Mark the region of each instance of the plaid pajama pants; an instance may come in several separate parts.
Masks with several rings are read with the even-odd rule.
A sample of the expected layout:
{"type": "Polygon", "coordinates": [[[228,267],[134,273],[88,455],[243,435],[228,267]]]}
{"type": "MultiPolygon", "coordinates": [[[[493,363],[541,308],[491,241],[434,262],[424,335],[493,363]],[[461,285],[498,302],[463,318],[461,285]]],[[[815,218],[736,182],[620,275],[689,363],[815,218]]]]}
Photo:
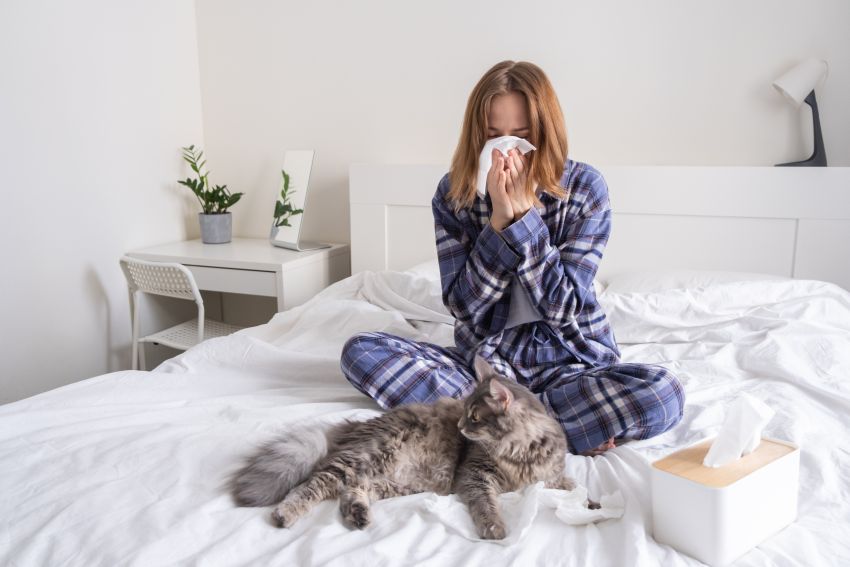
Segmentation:
{"type": "MultiPolygon", "coordinates": [[[[663,366],[634,363],[617,363],[593,368],[586,363],[548,364],[526,367],[511,363],[495,352],[489,359],[490,364],[504,376],[525,386],[534,393],[563,428],[571,453],[579,454],[602,445],[609,439],[647,439],[668,430],[682,419],[684,405],[684,391],[678,379],[663,366]]],[[[384,409],[411,402],[431,403],[440,397],[464,398],[475,386],[474,371],[457,348],[416,341],[383,332],[362,332],[351,337],[344,345],[341,358],[341,369],[348,380],[360,391],[373,399],[384,409]]]]}

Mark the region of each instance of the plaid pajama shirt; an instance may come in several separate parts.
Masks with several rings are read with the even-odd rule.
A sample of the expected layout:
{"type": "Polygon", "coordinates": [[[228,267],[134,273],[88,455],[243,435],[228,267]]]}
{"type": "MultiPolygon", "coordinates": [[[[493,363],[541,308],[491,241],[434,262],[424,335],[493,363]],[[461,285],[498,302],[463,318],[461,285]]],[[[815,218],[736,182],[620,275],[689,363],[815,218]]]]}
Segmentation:
{"type": "Polygon", "coordinates": [[[620,362],[620,354],[606,316],[595,296],[593,280],[610,234],[611,214],[607,186],[600,172],[588,164],[567,159],[560,185],[570,192],[566,201],[541,193],[542,209],[534,208],[499,233],[489,224],[491,205],[489,194],[477,197],[472,207],[455,213],[445,197],[449,188],[448,174],[442,178],[432,201],[443,301],[455,319],[453,348],[416,341],[382,332],[365,332],[354,335],[343,345],[341,370],[354,386],[386,408],[410,402],[429,402],[443,396],[465,397],[476,385],[472,363],[476,352],[485,358],[502,374],[532,390],[563,427],[571,452],[580,453],[601,445],[611,437],[644,439],[664,432],[682,419],[685,392],[677,378],[663,366],[620,362]],[[507,328],[512,278],[517,277],[542,319],[507,328]]]}

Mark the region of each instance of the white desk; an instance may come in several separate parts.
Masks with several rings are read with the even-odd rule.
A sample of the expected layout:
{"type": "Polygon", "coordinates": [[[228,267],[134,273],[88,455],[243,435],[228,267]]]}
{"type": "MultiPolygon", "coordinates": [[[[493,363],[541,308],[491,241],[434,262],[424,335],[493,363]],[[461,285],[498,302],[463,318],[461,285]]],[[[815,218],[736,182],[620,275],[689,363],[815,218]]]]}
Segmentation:
{"type": "Polygon", "coordinates": [[[329,248],[301,252],[274,247],[267,239],[255,238],[233,238],[229,244],[203,244],[200,239],[170,243],[127,252],[129,256],[151,261],[181,263],[193,273],[199,289],[213,291],[272,297],[277,298],[277,310],[282,311],[301,304],[329,285],[350,275],[350,249],[348,244],[334,244],[329,248]]]}

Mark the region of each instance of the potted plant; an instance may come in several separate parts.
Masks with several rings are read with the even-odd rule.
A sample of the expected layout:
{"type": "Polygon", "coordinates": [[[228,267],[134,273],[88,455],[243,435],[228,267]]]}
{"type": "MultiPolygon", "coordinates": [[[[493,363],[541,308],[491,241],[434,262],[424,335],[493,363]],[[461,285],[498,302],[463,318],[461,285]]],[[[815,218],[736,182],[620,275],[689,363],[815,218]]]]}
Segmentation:
{"type": "Polygon", "coordinates": [[[274,222],[272,230],[272,239],[274,237],[278,227],[285,226],[290,227],[289,219],[293,216],[303,213],[303,209],[294,208],[290,201],[291,196],[297,191],[290,189],[289,185],[290,181],[290,176],[283,168],[281,171],[283,179],[280,197],[275,203],[274,222]]]}
{"type": "Polygon", "coordinates": [[[232,217],[228,209],[238,202],[244,193],[232,193],[228,190],[226,185],[219,185],[211,186],[208,179],[209,172],[201,172],[207,160],[203,160],[203,151],[195,151],[194,144],[183,148],[183,158],[197,175],[197,179],[178,180],[179,183],[188,187],[198,199],[202,207],[202,211],[199,215],[199,219],[202,241],[209,244],[226,243],[231,241],[232,229],[232,217]]]}

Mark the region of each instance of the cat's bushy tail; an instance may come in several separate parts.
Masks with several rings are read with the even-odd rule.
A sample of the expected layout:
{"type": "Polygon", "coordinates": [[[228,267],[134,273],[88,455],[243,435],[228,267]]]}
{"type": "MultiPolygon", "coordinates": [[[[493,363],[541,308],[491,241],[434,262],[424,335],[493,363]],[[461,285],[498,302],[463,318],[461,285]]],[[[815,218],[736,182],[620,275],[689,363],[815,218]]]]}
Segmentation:
{"type": "Polygon", "coordinates": [[[292,428],[264,444],[254,453],[247,458],[245,464],[231,476],[229,486],[236,504],[240,506],[266,506],[279,503],[291,489],[306,479],[315,464],[327,454],[328,446],[326,430],[318,424],[310,427],[292,428]]]}

